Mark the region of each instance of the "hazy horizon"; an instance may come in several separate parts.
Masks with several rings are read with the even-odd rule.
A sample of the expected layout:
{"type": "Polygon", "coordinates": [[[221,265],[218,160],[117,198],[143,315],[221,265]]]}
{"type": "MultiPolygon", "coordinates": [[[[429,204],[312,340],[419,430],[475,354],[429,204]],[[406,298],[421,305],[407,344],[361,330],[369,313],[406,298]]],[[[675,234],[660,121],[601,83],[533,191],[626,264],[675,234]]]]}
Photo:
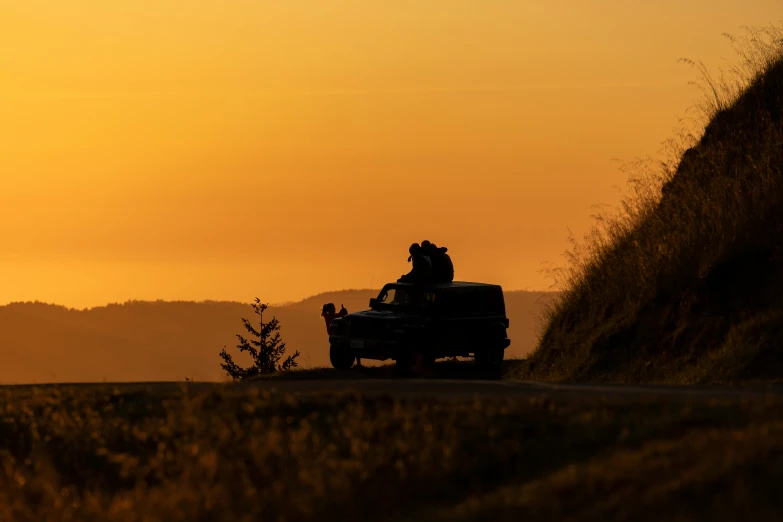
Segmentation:
{"type": "MultiPolygon", "coordinates": [[[[372,297],[376,297],[380,289],[360,288],[345,288],[343,289],[334,289],[306,295],[302,297],[290,300],[277,302],[265,300],[259,296],[253,296],[245,300],[223,299],[140,299],[132,298],[119,301],[111,301],[83,307],[71,306],[61,303],[37,299],[12,301],[0,303],[0,307],[21,304],[39,304],[60,307],[76,311],[85,311],[112,306],[119,306],[134,303],[191,303],[195,304],[214,303],[224,303],[248,305],[258,297],[272,308],[299,304],[323,296],[335,294],[359,292],[366,293],[368,301],[372,297]]],[[[504,294],[528,293],[533,294],[556,294],[557,290],[509,289],[503,288],[504,294]]]]}
{"type": "MultiPolygon", "coordinates": [[[[18,304],[38,304],[56,306],[77,311],[86,311],[97,308],[102,308],[133,303],[154,303],[158,302],[169,303],[227,303],[248,305],[258,297],[271,307],[282,307],[301,303],[316,298],[320,296],[350,292],[367,292],[367,298],[376,297],[381,287],[373,289],[367,288],[348,288],[327,290],[284,301],[273,301],[263,299],[262,294],[252,296],[245,300],[231,299],[214,299],[210,298],[194,299],[164,299],[160,298],[146,299],[130,298],[122,300],[112,301],[85,306],[71,306],[67,304],[39,299],[18,300],[5,302],[0,302],[0,307],[18,304]]],[[[504,294],[517,293],[528,293],[543,294],[558,293],[551,288],[542,290],[530,289],[504,289],[504,294]]]]}

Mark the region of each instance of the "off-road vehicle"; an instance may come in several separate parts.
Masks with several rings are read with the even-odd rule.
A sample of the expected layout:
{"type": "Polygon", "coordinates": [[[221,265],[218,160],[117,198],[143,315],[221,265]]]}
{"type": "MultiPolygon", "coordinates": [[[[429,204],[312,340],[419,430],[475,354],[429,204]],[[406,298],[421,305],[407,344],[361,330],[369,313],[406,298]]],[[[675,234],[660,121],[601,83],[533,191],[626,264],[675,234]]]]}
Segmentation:
{"type": "Polygon", "coordinates": [[[474,357],[476,364],[485,369],[495,369],[501,367],[505,349],[511,344],[506,332],[510,322],[505,314],[505,306],[502,288],[497,285],[468,282],[456,282],[440,284],[417,284],[397,282],[386,284],[376,298],[370,299],[370,310],[357,312],[333,320],[329,328],[330,360],[336,369],[349,369],[356,359],[395,360],[399,369],[407,371],[411,366],[417,353],[423,353],[428,363],[444,357],[474,357]]]}

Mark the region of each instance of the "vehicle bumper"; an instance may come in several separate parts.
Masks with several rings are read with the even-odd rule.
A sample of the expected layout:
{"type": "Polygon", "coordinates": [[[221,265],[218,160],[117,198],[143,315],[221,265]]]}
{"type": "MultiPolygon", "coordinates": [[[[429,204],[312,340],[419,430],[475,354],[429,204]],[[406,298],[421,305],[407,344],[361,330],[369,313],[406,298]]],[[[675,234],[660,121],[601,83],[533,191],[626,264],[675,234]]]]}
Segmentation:
{"type": "Polygon", "coordinates": [[[395,359],[403,348],[404,343],[398,340],[362,338],[346,338],[339,336],[329,336],[331,346],[340,348],[348,351],[358,358],[366,359],[381,360],[395,359]]]}

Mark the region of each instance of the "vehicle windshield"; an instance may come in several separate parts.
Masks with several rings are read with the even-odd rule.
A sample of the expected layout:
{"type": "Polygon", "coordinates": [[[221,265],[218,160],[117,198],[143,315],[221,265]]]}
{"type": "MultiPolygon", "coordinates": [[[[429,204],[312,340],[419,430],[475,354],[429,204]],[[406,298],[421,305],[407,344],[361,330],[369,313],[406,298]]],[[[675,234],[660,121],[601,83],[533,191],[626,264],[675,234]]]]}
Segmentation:
{"type": "Polygon", "coordinates": [[[377,298],[377,305],[381,307],[402,308],[408,308],[412,307],[423,308],[430,308],[435,303],[436,297],[436,293],[418,289],[391,287],[383,290],[377,298]]]}

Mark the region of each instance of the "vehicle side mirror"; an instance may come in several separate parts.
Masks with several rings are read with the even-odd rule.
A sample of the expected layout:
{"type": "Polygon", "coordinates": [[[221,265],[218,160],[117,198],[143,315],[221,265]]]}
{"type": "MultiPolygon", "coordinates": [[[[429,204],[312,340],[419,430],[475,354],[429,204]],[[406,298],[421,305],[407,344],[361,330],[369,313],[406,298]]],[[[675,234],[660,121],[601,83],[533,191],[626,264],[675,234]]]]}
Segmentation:
{"type": "Polygon", "coordinates": [[[371,298],[369,302],[370,309],[371,308],[375,308],[377,305],[377,299],[375,298],[371,298]]]}

